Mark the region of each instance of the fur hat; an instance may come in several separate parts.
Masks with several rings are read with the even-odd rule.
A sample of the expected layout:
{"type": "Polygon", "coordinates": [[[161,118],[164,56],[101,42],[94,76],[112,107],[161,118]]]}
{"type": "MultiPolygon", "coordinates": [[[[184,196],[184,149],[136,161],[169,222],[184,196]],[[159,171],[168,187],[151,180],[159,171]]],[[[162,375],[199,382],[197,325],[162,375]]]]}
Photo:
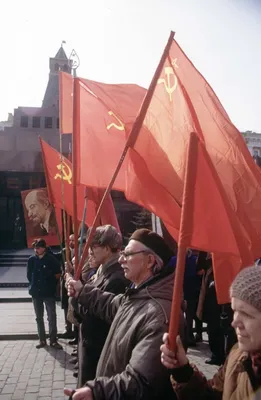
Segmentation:
{"type": "Polygon", "coordinates": [[[91,246],[98,245],[103,246],[107,246],[115,250],[120,250],[122,246],[122,238],[120,234],[116,229],[116,228],[111,225],[104,225],[96,228],[96,230],[94,236],[92,240],[91,246]]]}
{"type": "Polygon", "coordinates": [[[261,266],[252,266],[244,269],[237,275],[232,284],[230,290],[230,295],[247,303],[254,307],[261,312],[261,289],[260,291],[261,283],[261,266]]]}
{"type": "Polygon", "coordinates": [[[143,244],[150,249],[160,257],[165,265],[169,262],[170,259],[173,255],[173,253],[164,240],[161,236],[154,232],[148,229],[143,228],[135,231],[132,235],[129,240],[134,240],[138,241],[143,244]]]}

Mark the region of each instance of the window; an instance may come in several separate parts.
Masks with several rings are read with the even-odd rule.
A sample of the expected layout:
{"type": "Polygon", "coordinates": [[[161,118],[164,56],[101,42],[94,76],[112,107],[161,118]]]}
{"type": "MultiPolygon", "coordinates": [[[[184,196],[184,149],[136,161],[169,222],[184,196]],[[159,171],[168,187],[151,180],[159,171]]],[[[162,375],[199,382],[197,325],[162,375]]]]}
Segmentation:
{"type": "Polygon", "coordinates": [[[45,128],[50,129],[52,128],[52,117],[45,117],[45,128]]]}
{"type": "Polygon", "coordinates": [[[57,62],[55,65],[55,71],[59,71],[60,69],[59,65],[57,62]]]}
{"type": "Polygon", "coordinates": [[[40,128],[40,117],[36,116],[37,117],[33,117],[32,126],[34,128],[40,128]]]}
{"type": "Polygon", "coordinates": [[[69,70],[68,67],[69,66],[65,64],[63,67],[63,71],[66,72],[70,71],[69,70]]]}
{"type": "Polygon", "coordinates": [[[28,116],[21,116],[21,127],[26,128],[28,127],[28,116]]]}
{"type": "Polygon", "coordinates": [[[57,129],[59,129],[59,118],[57,118],[56,125],[57,129]]]}

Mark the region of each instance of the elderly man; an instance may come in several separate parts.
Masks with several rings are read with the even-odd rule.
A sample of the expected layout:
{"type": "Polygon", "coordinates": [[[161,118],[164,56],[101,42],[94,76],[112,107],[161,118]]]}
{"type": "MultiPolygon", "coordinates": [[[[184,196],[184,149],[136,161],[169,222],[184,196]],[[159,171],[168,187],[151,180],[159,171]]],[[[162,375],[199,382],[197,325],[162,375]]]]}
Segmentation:
{"type": "Polygon", "coordinates": [[[214,377],[209,381],[197,370],[196,366],[190,364],[179,338],[177,338],[177,350],[176,354],[169,350],[168,345],[168,334],[163,335],[164,345],[161,346],[162,354],[162,363],[169,369],[172,376],[173,386],[178,398],[182,400],[191,399],[189,400],[208,399],[222,400],[256,399],[260,398],[261,386],[261,292],[261,268],[256,266],[246,268],[239,273],[232,284],[230,292],[234,314],[232,325],[236,332],[238,343],[232,349],[224,365],[214,377]]]}
{"type": "Polygon", "coordinates": [[[32,236],[43,236],[47,235],[51,233],[56,233],[55,222],[55,214],[53,209],[48,198],[47,189],[37,189],[39,190],[34,190],[28,193],[25,199],[25,206],[27,210],[29,220],[32,221],[33,229],[32,236]]]}
{"type": "MultiPolygon", "coordinates": [[[[162,238],[155,233],[147,229],[139,229],[132,235],[128,244],[119,259],[126,278],[134,283],[125,294],[116,296],[99,290],[87,284],[83,288],[80,282],[71,281],[69,285],[70,293],[78,297],[78,302],[88,308],[89,313],[105,320],[112,324],[98,364],[95,380],[87,381],[85,387],[78,390],[74,393],[69,389],[65,389],[65,393],[74,400],[85,399],[151,399],[167,399],[171,389],[167,370],[160,364],[160,344],[163,332],[168,328],[173,287],[173,269],[166,267],[171,257],[172,253],[162,238]]],[[[181,324],[184,319],[181,311],[181,324]]]]}

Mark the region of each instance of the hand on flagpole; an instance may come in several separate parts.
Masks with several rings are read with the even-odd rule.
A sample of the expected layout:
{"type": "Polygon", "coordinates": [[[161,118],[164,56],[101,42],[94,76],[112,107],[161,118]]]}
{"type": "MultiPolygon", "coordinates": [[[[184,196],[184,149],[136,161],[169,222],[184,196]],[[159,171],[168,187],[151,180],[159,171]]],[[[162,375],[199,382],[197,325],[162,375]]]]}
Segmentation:
{"type": "Polygon", "coordinates": [[[176,353],[172,352],[169,348],[169,336],[166,332],[163,336],[163,340],[164,344],[160,347],[161,352],[161,361],[164,366],[169,369],[179,368],[189,363],[189,361],[187,357],[186,358],[186,353],[182,344],[180,337],[178,335],[176,340],[177,348],[176,353]]]}
{"type": "Polygon", "coordinates": [[[78,297],[80,292],[83,287],[83,285],[80,280],[75,281],[72,277],[67,280],[67,284],[68,296],[71,297],[78,297]]]}

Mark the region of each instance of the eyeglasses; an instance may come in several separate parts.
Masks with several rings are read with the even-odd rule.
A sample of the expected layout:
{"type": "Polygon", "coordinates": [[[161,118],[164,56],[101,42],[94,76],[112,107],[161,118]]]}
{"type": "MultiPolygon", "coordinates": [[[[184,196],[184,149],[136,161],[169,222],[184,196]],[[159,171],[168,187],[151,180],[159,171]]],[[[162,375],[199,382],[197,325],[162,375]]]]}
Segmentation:
{"type": "Polygon", "coordinates": [[[146,253],[146,250],[139,250],[141,251],[132,252],[128,252],[122,251],[120,252],[120,256],[125,257],[123,258],[127,259],[128,256],[129,258],[129,256],[141,253],[146,253]]]}

